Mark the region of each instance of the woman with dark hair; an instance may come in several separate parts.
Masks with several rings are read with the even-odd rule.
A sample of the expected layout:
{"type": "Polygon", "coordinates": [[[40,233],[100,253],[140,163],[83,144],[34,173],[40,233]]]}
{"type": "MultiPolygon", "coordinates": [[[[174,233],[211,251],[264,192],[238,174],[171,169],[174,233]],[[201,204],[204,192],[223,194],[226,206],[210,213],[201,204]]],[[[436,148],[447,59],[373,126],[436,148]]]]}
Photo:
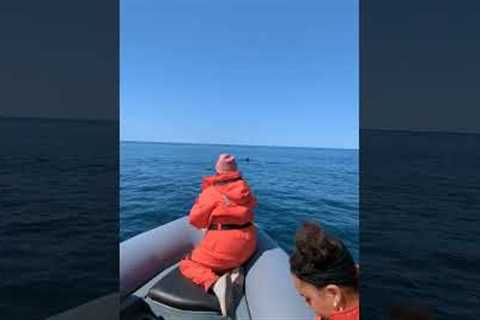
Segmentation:
{"type": "Polygon", "coordinates": [[[360,319],[358,285],[359,287],[358,268],[349,251],[341,240],[330,235],[315,223],[306,223],[297,232],[295,238],[295,250],[290,259],[290,268],[294,284],[297,290],[317,316],[316,320],[356,320],[360,319]]]}

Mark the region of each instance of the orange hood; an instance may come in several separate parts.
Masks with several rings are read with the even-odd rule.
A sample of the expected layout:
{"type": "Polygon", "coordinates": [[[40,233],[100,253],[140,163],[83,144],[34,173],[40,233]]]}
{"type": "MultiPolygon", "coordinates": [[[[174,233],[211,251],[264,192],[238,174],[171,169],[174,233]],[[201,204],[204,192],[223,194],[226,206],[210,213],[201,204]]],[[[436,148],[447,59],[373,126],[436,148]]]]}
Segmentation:
{"type": "Polygon", "coordinates": [[[202,183],[202,191],[211,186],[214,186],[218,191],[226,196],[229,200],[233,202],[237,205],[241,205],[250,207],[254,206],[255,199],[251,190],[247,183],[243,180],[240,172],[238,171],[231,172],[204,177],[202,183]]]}

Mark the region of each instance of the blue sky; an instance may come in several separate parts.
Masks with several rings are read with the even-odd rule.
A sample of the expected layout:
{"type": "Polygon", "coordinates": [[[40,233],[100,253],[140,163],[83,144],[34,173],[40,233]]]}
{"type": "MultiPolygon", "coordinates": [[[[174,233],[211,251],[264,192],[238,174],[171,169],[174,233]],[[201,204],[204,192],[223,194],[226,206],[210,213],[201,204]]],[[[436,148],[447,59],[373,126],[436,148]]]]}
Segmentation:
{"type": "Polygon", "coordinates": [[[177,0],[173,1],[143,0],[122,0],[120,18],[121,29],[120,42],[120,140],[292,146],[358,148],[358,1],[335,0],[325,1],[242,0],[177,0]]]}

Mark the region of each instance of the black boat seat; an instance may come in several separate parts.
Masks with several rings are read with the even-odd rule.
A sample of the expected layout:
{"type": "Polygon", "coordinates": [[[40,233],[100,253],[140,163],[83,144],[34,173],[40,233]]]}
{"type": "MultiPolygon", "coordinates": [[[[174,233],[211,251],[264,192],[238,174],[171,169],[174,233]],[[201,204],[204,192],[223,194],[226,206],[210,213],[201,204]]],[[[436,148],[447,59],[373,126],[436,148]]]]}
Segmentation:
{"type": "Polygon", "coordinates": [[[216,296],[212,293],[206,293],[202,287],[195,284],[181,274],[178,267],[178,266],[173,269],[164,277],[157,282],[150,290],[148,296],[153,300],[168,306],[183,310],[194,311],[207,311],[221,313],[221,310],[216,296]]]}

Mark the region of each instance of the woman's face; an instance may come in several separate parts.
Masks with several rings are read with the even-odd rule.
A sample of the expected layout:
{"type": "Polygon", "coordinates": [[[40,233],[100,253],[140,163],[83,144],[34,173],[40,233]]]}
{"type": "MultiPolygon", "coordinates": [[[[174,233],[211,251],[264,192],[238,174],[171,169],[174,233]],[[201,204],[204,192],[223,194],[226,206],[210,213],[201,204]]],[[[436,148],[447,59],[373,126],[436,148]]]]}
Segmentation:
{"type": "Polygon", "coordinates": [[[323,319],[329,319],[330,315],[335,309],[335,304],[339,302],[340,296],[340,291],[338,287],[329,285],[329,286],[322,288],[318,288],[300,279],[292,274],[294,285],[299,294],[303,297],[308,306],[313,310],[315,314],[323,319]]]}

